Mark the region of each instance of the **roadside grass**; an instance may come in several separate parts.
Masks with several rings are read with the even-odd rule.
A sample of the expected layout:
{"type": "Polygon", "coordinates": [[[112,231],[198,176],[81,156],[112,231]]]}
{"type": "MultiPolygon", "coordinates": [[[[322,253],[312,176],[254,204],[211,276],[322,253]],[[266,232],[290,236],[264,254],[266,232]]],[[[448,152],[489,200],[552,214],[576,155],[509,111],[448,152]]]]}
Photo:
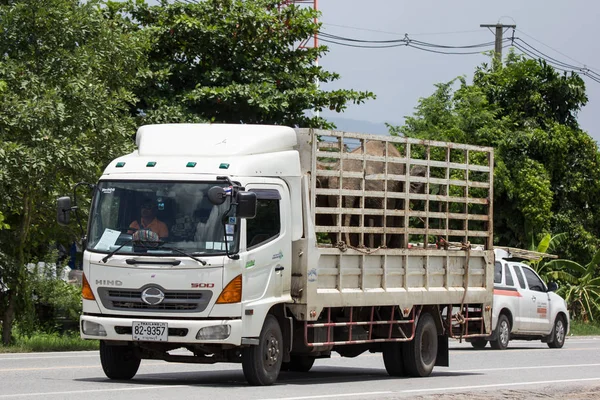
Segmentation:
{"type": "Polygon", "coordinates": [[[67,333],[63,334],[53,333],[37,333],[29,337],[21,335],[16,335],[14,344],[7,346],[0,344],[0,353],[15,353],[38,352],[69,351],[94,350],[98,350],[99,346],[99,342],[94,340],[82,340],[79,336],[79,332],[74,333],[67,333]]]}
{"type": "Polygon", "coordinates": [[[581,321],[571,320],[570,335],[577,336],[600,336],[600,322],[588,322],[586,323],[581,321]]]}

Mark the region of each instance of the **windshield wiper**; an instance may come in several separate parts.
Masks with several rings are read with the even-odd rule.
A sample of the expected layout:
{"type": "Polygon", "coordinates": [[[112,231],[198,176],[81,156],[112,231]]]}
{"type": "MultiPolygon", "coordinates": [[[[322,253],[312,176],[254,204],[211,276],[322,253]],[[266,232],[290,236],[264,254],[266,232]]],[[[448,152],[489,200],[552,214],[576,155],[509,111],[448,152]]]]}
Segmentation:
{"type": "MultiPolygon", "coordinates": [[[[200,263],[204,266],[208,263],[207,262],[192,255],[184,251],[177,248],[163,246],[166,242],[159,242],[159,246],[157,247],[163,250],[167,250],[174,251],[178,253],[186,256],[200,263]]],[[[125,246],[134,242],[134,239],[125,242],[117,248],[105,256],[101,261],[105,263],[115,254],[121,249],[125,246]]]]}
{"type": "Polygon", "coordinates": [[[133,239],[132,239],[125,242],[114,250],[109,253],[104,257],[103,257],[101,261],[105,263],[115,254],[121,249],[125,246],[130,244],[133,243],[133,239]]]}

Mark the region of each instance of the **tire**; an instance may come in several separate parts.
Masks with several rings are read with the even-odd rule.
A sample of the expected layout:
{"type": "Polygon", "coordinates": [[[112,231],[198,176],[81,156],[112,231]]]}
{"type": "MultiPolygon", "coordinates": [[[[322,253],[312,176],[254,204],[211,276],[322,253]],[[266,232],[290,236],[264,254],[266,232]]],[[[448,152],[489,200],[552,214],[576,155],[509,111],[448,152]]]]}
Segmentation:
{"type": "Polygon", "coordinates": [[[285,371],[304,372],[309,372],[313,365],[315,361],[314,357],[299,355],[291,355],[290,362],[286,363],[282,363],[281,371],[285,371]]]}
{"type": "Polygon", "coordinates": [[[404,368],[408,375],[415,377],[425,377],[430,375],[436,362],[438,345],[437,330],[433,317],[428,313],[423,313],[419,319],[417,325],[414,339],[406,344],[405,349],[404,368]]]}
{"type": "Polygon", "coordinates": [[[563,316],[557,316],[555,320],[553,330],[551,336],[552,340],[547,343],[549,348],[562,348],[564,344],[566,336],[566,325],[563,316]]]}
{"type": "Polygon", "coordinates": [[[496,336],[495,340],[490,341],[490,344],[493,349],[500,350],[505,350],[508,346],[510,339],[510,335],[511,327],[507,315],[501,314],[498,319],[495,335],[496,336]]]}
{"type": "Polygon", "coordinates": [[[386,370],[390,376],[399,377],[406,376],[405,372],[403,354],[403,348],[404,343],[398,342],[392,343],[385,343],[383,347],[383,359],[386,370]]]}
{"type": "Polygon", "coordinates": [[[251,346],[243,349],[242,356],[242,364],[244,376],[250,385],[257,386],[265,386],[273,384],[277,379],[282,365],[283,347],[283,339],[281,329],[277,320],[274,316],[268,315],[265,320],[259,339],[259,344],[255,346],[251,346]]]}
{"type": "Polygon", "coordinates": [[[487,344],[487,340],[482,338],[478,338],[471,341],[471,346],[476,349],[478,349],[480,350],[485,348],[487,344]]]}
{"type": "Polygon", "coordinates": [[[108,344],[104,341],[100,341],[100,360],[105,374],[108,378],[116,380],[128,380],[134,377],[138,371],[141,360],[140,357],[135,354],[135,352],[131,346],[117,346],[108,344]]]}

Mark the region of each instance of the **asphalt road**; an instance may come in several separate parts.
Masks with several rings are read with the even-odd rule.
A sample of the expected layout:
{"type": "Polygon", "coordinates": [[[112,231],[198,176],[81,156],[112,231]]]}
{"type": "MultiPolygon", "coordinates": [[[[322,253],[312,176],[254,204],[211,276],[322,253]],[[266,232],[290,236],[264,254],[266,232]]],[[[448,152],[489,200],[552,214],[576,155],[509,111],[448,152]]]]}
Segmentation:
{"type": "Polygon", "coordinates": [[[506,351],[474,350],[467,343],[450,342],[450,368],[437,367],[429,378],[391,378],[386,374],[380,354],[364,354],[354,359],[335,357],[317,361],[310,373],[283,372],[275,385],[268,387],[250,387],[245,383],[240,364],[199,365],[189,364],[173,364],[160,361],[143,360],[137,376],[131,381],[109,381],[101,369],[98,352],[33,353],[25,354],[0,354],[0,399],[124,399],[128,400],[175,399],[252,399],[304,400],[321,399],[395,399],[406,398],[429,399],[536,399],[540,398],[581,399],[600,399],[600,338],[568,337],[564,349],[551,349],[539,342],[524,342],[512,341],[506,351]]]}

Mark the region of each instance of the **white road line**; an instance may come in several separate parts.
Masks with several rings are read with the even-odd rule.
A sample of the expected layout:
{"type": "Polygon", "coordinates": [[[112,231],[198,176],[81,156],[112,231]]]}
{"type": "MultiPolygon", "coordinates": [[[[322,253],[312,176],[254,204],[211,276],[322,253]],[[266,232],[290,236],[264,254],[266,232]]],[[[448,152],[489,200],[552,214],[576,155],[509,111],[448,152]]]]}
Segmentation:
{"type": "Polygon", "coordinates": [[[600,363],[593,364],[584,364],[562,365],[549,365],[539,366],[517,367],[489,368],[474,369],[464,370],[451,370],[452,373],[464,373],[483,372],[504,371],[517,370],[540,369],[563,368],[569,368],[592,367],[596,367],[600,366],[600,363]]]}
{"type": "Polygon", "coordinates": [[[12,357],[0,357],[0,361],[24,360],[45,359],[54,359],[75,358],[92,357],[97,358],[100,356],[96,353],[94,354],[84,354],[72,355],[50,356],[34,356],[26,357],[28,356],[12,357]]]}
{"type": "Polygon", "coordinates": [[[598,378],[587,378],[575,379],[559,380],[539,381],[521,382],[509,383],[495,384],[481,385],[449,387],[436,388],[418,389],[406,390],[395,392],[399,394],[410,393],[423,393],[430,392],[466,390],[507,387],[524,386],[546,384],[571,383],[579,382],[600,381],[600,377],[598,378]]]}
{"type": "Polygon", "coordinates": [[[337,398],[342,397],[365,396],[369,396],[387,394],[392,394],[397,393],[392,391],[380,391],[378,392],[372,392],[352,393],[348,393],[325,395],[304,396],[300,397],[289,397],[277,398],[261,399],[264,400],[305,400],[316,399],[337,398]]]}
{"type": "Polygon", "coordinates": [[[108,389],[81,390],[71,391],[53,392],[33,393],[11,394],[4,395],[0,395],[0,399],[25,397],[40,396],[66,395],[73,394],[81,394],[96,393],[100,392],[104,393],[107,392],[145,390],[168,389],[174,388],[189,387],[184,385],[171,385],[167,386],[157,386],[135,387],[108,389]]]}

